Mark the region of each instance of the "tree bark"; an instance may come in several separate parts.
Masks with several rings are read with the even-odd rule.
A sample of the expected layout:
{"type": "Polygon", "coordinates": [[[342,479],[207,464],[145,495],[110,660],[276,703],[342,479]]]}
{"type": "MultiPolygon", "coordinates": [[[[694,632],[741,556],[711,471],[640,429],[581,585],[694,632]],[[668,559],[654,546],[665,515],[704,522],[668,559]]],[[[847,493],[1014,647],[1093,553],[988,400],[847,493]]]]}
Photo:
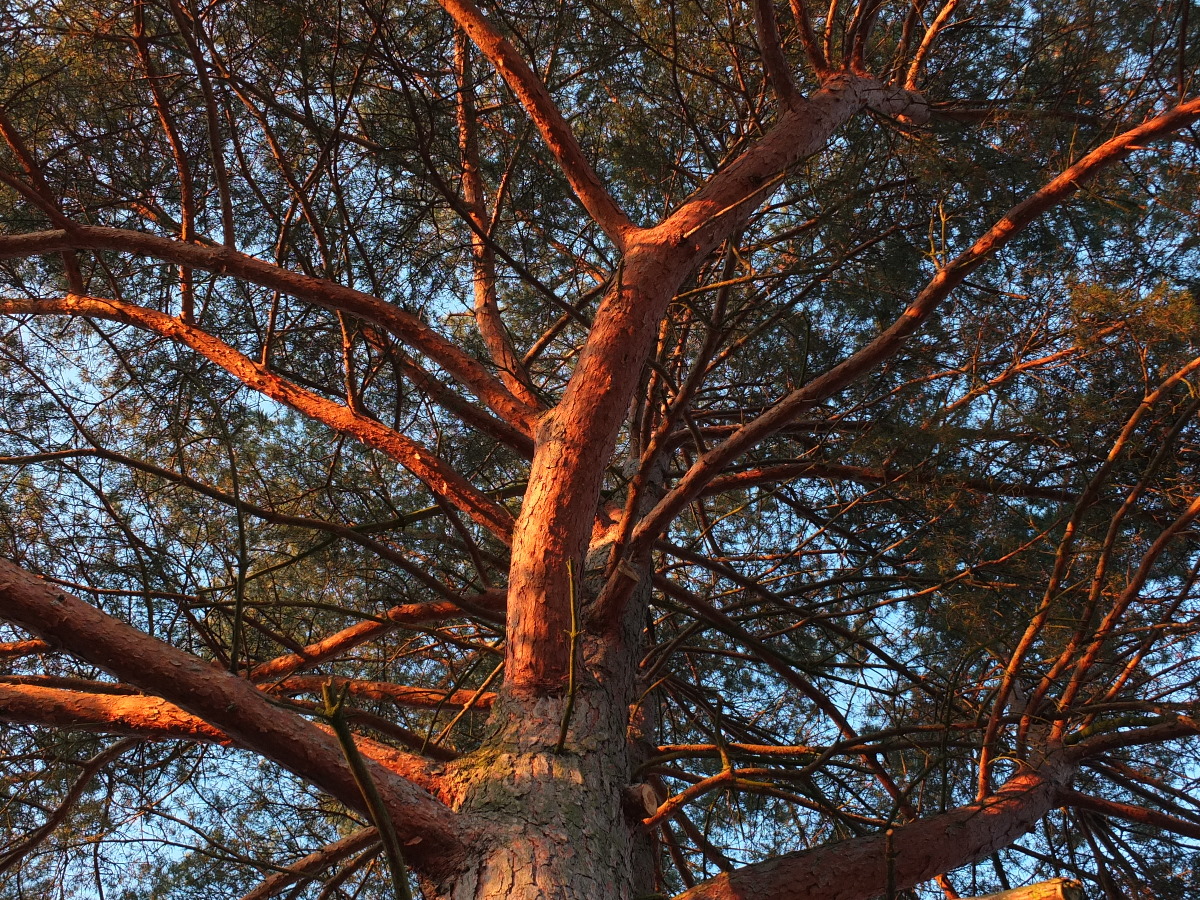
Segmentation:
{"type": "Polygon", "coordinates": [[[496,722],[503,723],[482,750],[452,767],[448,777],[462,794],[460,810],[479,822],[484,837],[471,848],[470,862],[454,879],[426,887],[427,896],[441,900],[540,900],[544,898],[608,898],[630,900],[649,889],[638,882],[637,859],[648,852],[650,837],[625,811],[624,796],[632,768],[626,733],[627,707],[594,682],[577,693],[563,753],[555,752],[567,700],[566,696],[509,697],[498,704],[496,722]]]}
{"type": "Polygon", "coordinates": [[[885,835],[860,838],[774,858],[724,874],[681,895],[678,900],[861,900],[883,894],[890,880],[897,891],[910,888],[937,875],[978,860],[1009,844],[1031,829],[1057,803],[1059,790],[1070,780],[1074,768],[1060,755],[1047,759],[1038,770],[1018,774],[987,799],[894,829],[890,856],[885,835]]]}
{"type": "MultiPolygon", "coordinates": [[[[228,736],[238,746],[256,752],[313,783],[352,808],[363,809],[363,798],[336,740],[313,723],[270,703],[253,685],[190,654],[159,641],[27,573],[6,560],[0,559],[0,603],[5,619],[148,692],[154,693],[228,736]]],[[[393,817],[401,839],[413,842],[410,857],[427,871],[452,871],[465,855],[466,823],[427,791],[376,762],[367,763],[393,817]]]]}
{"type": "Polygon", "coordinates": [[[1064,878],[1059,878],[1048,881],[1004,891],[976,898],[974,900],[1084,900],[1084,893],[1080,881],[1064,878]]]}

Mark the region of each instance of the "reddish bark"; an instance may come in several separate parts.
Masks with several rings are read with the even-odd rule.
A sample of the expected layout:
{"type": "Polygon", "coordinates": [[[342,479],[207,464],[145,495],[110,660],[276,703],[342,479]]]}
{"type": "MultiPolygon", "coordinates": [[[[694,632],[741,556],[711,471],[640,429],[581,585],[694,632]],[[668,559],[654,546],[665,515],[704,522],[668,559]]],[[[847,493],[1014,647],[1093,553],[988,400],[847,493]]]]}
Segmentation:
{"type": "MultiPolygon", "coordinates": [[[[397,605],[384,612],[381,617],[384,621],[366,621],[358,623],[305,647],[302,653],[285,655],[254,667],[250,674],[251,679],[259,682],[284,677],[302,668],[310,667],[337,656],[354,647],[375,639],[399,626],[420,624],[439,621],[462,613],[462,607],[449,601],[397,605]]],[[[490,610],[503,610],[503,597],[498,595],[483,595],[478,602],[482,608],[490,610]]]]}
{"type": "MultiPolygon", "coordinates": [[[[760,142],[715,176],[673,215],[656,227],[626,235],[624,260],[596,315],[589,336],[561,401],[541,422],[524,505],[514,533],[509,598],[509,633],[506,682],[514,691],[559,691],[566,676],[568,658],[564,636],[570,629],[570,612],[567,601],[567,561],[579,568],[595,514],[604,473],[667,303],[693,268],[746,219],[781,172],[820,149],[837,128],[870,101],[885,107],[891,95],[876,81],[854,77],[834,78],[808,102],[782,114],[780,121],[760,142]]],[[[908,110],[915,98],[903,93],[895,101],[908,110]]],[[[612,623],[615,618],[601,615],[594,621],[612,623]]]]}
{"type": "MultiPolygon", "coordinates": [[[[36,579],[5,560],[0,560],[0,599],[6,619],[104,669],[128,683],[159,696],[225,734],[238,745],[262,755],[320,787],[352,808],[363,809],[363,798],[335,738],[304,719],[273,704],[248,682],[149,636],[36,579]]],[[[413,862],[429,872],[450,872],[464,857],[465,824],[446,807],[424,790],[375,763],[371,763],[372,775],[393,816],[402,840],[418,839],[412,850],[413,862]]]]}
{"type": "Polygon", "coordinates": [[[475,359],[409,312],[366,293],[322,279],[296,273],[225,247],[200,244],[189,244],[141,232],[106,227],[73,225],[69,230],[57,230],[15,235],[0,235],[0,259],[64,250],[106,250],[139,254],[209,272],[233,276],[255,284],[295,296],[328,309],[344,312],[382,327],[408,345],[433,360],[507,422],[530,433],[539,411],[520,402],[475,359]]]}
{"type": "Polygon", "coordinates": [[[323,686],[332,684],[335,690],[346,690],[350,696],[390,702],[400,706],[419,708],[461,708],[468,705],[481,710],[490,709],[495,698],[493,693],[480,693],[470,690],[460,690],[449,692],[399,685],[388,682],[367,681],[331,676],[290,676],[274,683],[273,688],[284,693],[309,693],[320,694],[323,686]]]}
{"type": "Polygon", "coordinates": [[[509,338],[501,317],[497,296],[495,254],[489,239],[489,226],[481,168],[474,94],[475,90],[469,46],[461,33],[456,35],[455,50],[458,90],[457,120],[462,167],[463,202],[471,222],[471,246],[473,269],[474,310],[477,327],[504,383],[512,393],[534,409],[542,406],[527,372],[509,338]]]}
{"type": "Polygon", "coordinates": [[[329,867],[356,853],[365,850],[380,841],[376,827],[369,827],[358,831],[340,840],[325,846],[266,878],[250,891],[242,896],[239,900],[266,900],[298,882],[310,879],[329,867]]]}
{"type": "Polygon", "coordinates": [[[585,156],[569,125],[551,98],[545,86],[509,41],[500,35],[470,0],[438,0],[443,9],[450,14],[492,64],[519,100],[553,154],[572,189],[590,215],[618,248],[623,247],[627,233],[635,227],[609,194],[585,156]]]}
{"type": "Polygon", "coordinates": [[[433,491],[507,543],[512,527],[512,518],[508,511],[469,484],[464,478],[422,444],[356,411],[304,389],[248,358],[200,328],[160,312],[115,300],[74,295],[54,300],[0,300],[0,313],[52,314],[57,313],[77,314],[120,322],[142,328],[183,343],[218,365],[252,389],[385,453],[419,478],[433,491]]]}
{"type": "Polygon", "coordinates": [[[12,642],[0,643],[0,658],[9,658],[50,652],[53,648],[45,642],[37,640],[27,640],[12,642]]]}
{"type": "MultiPolygon", "coordinates": [[[[706,452],[640,524],[635,533],[635,542],[648,543],[732,461],[783,427],[812,406],[840,391],[893,356],[976,266],[1005,245],[1046,211],[1068,199],[1093,177],[1143,145],[1200,119],[1200,99],[1194,99],[1119,135],[1097,147],[1026,200],[1018,204],[963,253],[940,270],[897,320],[854,354],[778,402],[765,413],[740,428],[718,446],[706,452]]],[[[679,218],[688,223],[705,209],[711,218],[724,209],[720,200],[705,193],[728,195],[719,175],[692,201],[663,224],[663,229],[679,218]]],[[[727,179],[749,192],[754,186],[754,178],[766,177],[761,167],[748,163],[741,167],[747,170],[727,179]]],[[[827,94],[826,105],[844,108],[850,102],[845,94],[827,94]]],[[[756,148],[757,152],[777,134],[773,129],[756,148]]],[[[749,153],[722,174],[736,170],[749,153]]]]}
{"type": "Polygon", "coordinates": [[[34,685],[0,684],[0,719],[10,722],[44,726],[77,728],[156,739],[184,738],[189,740],[227,744],[231,742],[229,736],[198,717],[161,698],[141,695],[119,695],[104,693],[91,693],[34,685]]]}
{"type": "MultiPolygon", "coordinates": [[[[633,531],[640,507],[630,498],[623,522],[597,524],[601,487],[668,305],[695,267],[737,231],[793,166],[818,150],[863,108],[919,124],[930,110],[915,90],[923,58],[958,3],[947,1],[912,58],[904,88],[883,83],[862,71],[875,4],[858,4],[843,37],[850,63],[833,73],[832,28],[820,48],[803,0],[791,3],[804,47],[821,87],[807,100],[797,95],[770,2],[754,2],[759,41],[767,73],[784,106],[772,128],[657,225],[638,229],[613,200],[535,71],[471,0],[438,0],[486,56],[529,114],[582,205],[623,255],[559,405],[545,414],[500,321],[464,52],[460,83],[460,124],[466,215],[472,225],[477,320],[501,378],[418,319],[368,294],[284,270],[223,247],[191,243],[190,200],[181,242],[119,229],[72,225],[44,192],[18,141],[9,140],[35,188],[17,185],[64,230],[0,238],[0,256],[113,249],[239,278],[375,324],[433,361],[479,398],[504,427],[443,389],[446,406],[534,458],[518,521],[420,444],[358,412],[352,387],[344,407],[282,378],[190,324],[131,304],[82,296],[77,268],[68,272],[76,293],[57,301],[0,301],[0,312],[82,314],[136,325],[192,348],[257,391],[387,454],[410,469],[442,500],[512,546],[507,608],[505,687],[496,698],[463,690],[447,696],[394,685],[341,680],[353,695],[433,706],[495,703],[497,726],[478,755],[447,765],[443,773],[366,738],[360,742],[393,817],[432,896],[471,899],[550,894],[627,897],[646,880],[637,870],[650,838],[620,811],[641,752],[629,721],[644,608],[624,601],[651,582],[645,567],[609,566],[623,589],[600,595],[581,581],[587,545],[633,534],[631,554],[637,564],[685,506],[702,495],[788,474],[788,468],[721,476],[732,461],[897,353],[973,268],[1096,173],[1147,141],[1200,119],[1200,101],[1191,101],[1102,145],[1009,213],[966,252],[941,269],[898,319],[852,356],[787,396],[704,455],[633,531]],[[576,607],[593,601],[602,610],[577,648],[576,607]],[[569,671],[580,696],[563,697],[569,671]]],[[[0,593],[6,618],[161,698],[68,691],[32,684],[0,684],[0,714],[8,718],[197,740],[226,740],[273,760],[351,806],[363,805],[337,744],[320,727],[271,703],[264,691],[313,691],[327,680],[292,673],[345,652],[395,626],[452,617],[463,608],[453,600],[393,608],[382,622],[363,622],[256,668],[247,682],[160,642],[1,562],[0,593]]],[[[751,865],[689,890],[684,898],[861,898],[917,883],[1011,844],[1051,808],[1072,770],[1064,755],[1022,774],[981,802],[896,828],[894,838],[868,837],[751,865]]],[[[730,616],[661,578],[662,589],[732,636],[808,698],[843,731],[849,747],[861,743],[834,700],[730,616]]],[[[864,761],[904,812],[906,802],[873,752],[864,747],[864,761]]],[[[438,395],[436,378],[406,358],[397,367],[438,395]]],[[[154,95],[183,179],[185,167],[165,104],[154,95]]],[[[842,477],[887,481],[889,473],[828,466],[842,477]]],[[[293,193],[319,232],[283,156],[268,134],[293,193]]],[[[330,848],[292,868],[297,878],[330,859],[330,848]]],[[[694,790],[735,780],[731,767],[694,790]]],[[[325,525],[325,530],[365,543],[348,528],[325,525]]],[[[686,791],[658,816],[681,812],[686,791]]],[[[1075,756],[1100,745],[1085,740],[1075,756]]],[[[147,72],[150,50],[138,43],[147,72]]],[[[994,722],[1005,712],[1002,690],[994,722]]]]}
{"type": "Polygon", "coordinates": [[[1166,830],[1172,833],[1200,840],[1200,823],[1186,820],[1158,811],[1125,803],[1121,803],[1068,790],[1061,792],[1060,799],[1065,805],[1094,812],[1106,817],[1115,818],[1147,826],[1166,830]]]}
{"type": "MultiPolygon", "coordinates": [[[[892,861],[895,889],[904,890],[951,869],[983,858],[1029,831],[1057,802],[1058,793],[1072,773],[1062,760],[1048,760],[1040,770],[1015,776],[990,798],[930,818],[894,828],[892,861]]],[[[885,835],[875,835],[785,855],[723,874],[680,895],[677,900],[858,900],[883,894],[888,882],[888,861],[885,835]]]]}

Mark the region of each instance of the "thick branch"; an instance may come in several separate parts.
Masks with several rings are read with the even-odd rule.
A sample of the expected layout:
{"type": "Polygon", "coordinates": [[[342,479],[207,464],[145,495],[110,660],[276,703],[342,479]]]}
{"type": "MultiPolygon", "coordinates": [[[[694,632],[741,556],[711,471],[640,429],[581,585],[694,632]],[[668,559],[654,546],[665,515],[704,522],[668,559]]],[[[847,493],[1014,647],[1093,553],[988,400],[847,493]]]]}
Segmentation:
{"type": "Polygon", "coordinates": [[[733,460],[785,426],[801,413],[840,391],[896,354],[967,275],[1021,232],[1046,211],[1068,200],[1082,185],[1147,142],[1169,134],[1200,119],[1200,99],[1193,99],[1100,145],[1037,192],[1013,208],[967,250],[941,269],[895,322],[850,357],[779,401],[767,412],[743,426],[722,443],[702,456],[638,527],[634,541],[650,541],[733,460]]]}
{"type": "MultiPolygon", "coordinates": [[[[721,172],[662,224],[631,236],[626,253],[602,302],[578,362],[558,406],[541,418],[529,484],[512,544],[513,569],[510,573],[506,684],[512,690],[559,691],[566,679],[570,655],[562,637],[570,631],[567,560],[580,564],[591,531],[603,477],[666,307],[689,272],[755,210],[778,176],[801,159],[818,151],[838,127],[869,102],[882,102],[882,86],[868,79],[850,76],[833,79],[811,100],[784,111],[778,124],[758,144],[721,172]]],[[[600,615],[592,621],[617,621],[600,615]]]]}
{"type": "Polygon", "coordinates": [[[26,640],[13,642],[0,643],[0,659],[12,658],[51,652],[53,648],[41,640],[26,640]]]}
{"type": "Polygon", "coordinates": [[[1032,884],[973,899],[975,900],[1086,900],[1080,882],[1072,879],[1058,878],[1049,881],[1032,884]]]}
{"type": "MultiPolygon", "coordinates": [[[[251,684],[200,659],[142,633],[74,597],[58,591],[6,561],[0,559],[0,613],[4,618],[134,685],[158,695],[202,720],[209,727],[224,732],[238,745],[266,757],[356,809],[362,809],[363,799],[335,739],[303,718],[272,704],[251,684]]],[[[376,763],[370,772],[385,799],[403,840],[420,839],[412,848],[413,863],[430,874],[448,873],[465,855],[463,825],[454,813],[425,791],[376,763]]]]}
{"type": "Polygon", "coordinates": [[[885,84],[869,77],[840,73],[825,80],[822,85],[807,101],[799,101],[782,113],[777,123],[761,140],[712,178],[664,222],[652,230],[656,239],[678,245],[687,242],[693,263],[703,257],[738,228],[791,167],[821,150],[835,132],[864,107],[885,115],[904,116],[917,123],[927,120],[929,107],[921,95],[885,84]]]}
{"type": "MultiPolygon", "coordinates": [[[[0,721],[131,736],[153,740],[183,740],[233,745],[238,743],[225,733],[163,698],[143,695],[127,685],[83,681],[79,684],[68,686],[11,681],[0,683],[0,721]]],[[[393,772],[433,792],[438,786],[426,759],[366,738],[359,738],[359,745],[364,754],[393,772]]],[[[424,741],[420,736],[407,732],[410,744],[419,748],[424,741]]],[[[352,716],[367,719],[369,714],[353,711],[352,716]]],[[[453,758],[431,754],[429,758],[453,758]]]]}
{"type": "Polygon", "coordinates": [[[783,54],[773,4],[774,0],[754,0],[754,14],[758,43],[765,71],[772,88],[783,105],[790,106],[798,100],[799,96],[786,59],[783,54]]]}
{"type": "Polygon", "coordinates": [[[156,740],[173,739],[230,744],[228,735],[162,698],[133,694],[95,693],[25,684],[0,684],[0,720],[46,727],[59,727],[141,737],[156,740]]]}
{"type": "Polygon", "coordinates": [[[805,0],[789,0],[793,16],[800,31],[801,41],[810,65],[815,73],[820,77],[824,77],[828,73],[829,64],[823,52],[806,5],[805,0]]]}
{"type": "MultiPolygon", "coordinates": [[[[1040,819],[1055,806],[1059,790],[1068,779],[1072,771],[1059,760],[1050,759],[1038,771],[1019,774],[988,799],[894,829],[892,841],[895,890],[908,889],[943,872],[974,862],[1008,845],[1035,826],[1040,819]]],[[[723,874],[680,895],[676,900],[757,900],[866,900],[883,894],[888,883],[886,838],[881,834],[785,855],[723,874]]]]}

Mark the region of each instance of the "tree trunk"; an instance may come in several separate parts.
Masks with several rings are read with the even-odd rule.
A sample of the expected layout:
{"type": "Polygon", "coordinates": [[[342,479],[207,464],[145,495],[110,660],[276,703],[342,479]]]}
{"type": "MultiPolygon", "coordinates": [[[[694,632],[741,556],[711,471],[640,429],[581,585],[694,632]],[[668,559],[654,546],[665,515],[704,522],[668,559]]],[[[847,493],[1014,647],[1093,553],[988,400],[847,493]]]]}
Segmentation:
{"type": "Polygon", "coordinates": [[[627,735],[628,706],[594,681],[577,692],[563,752],[556,752],[567,700],[566,696],[545,696],[534,699],[503,698],[493,720],[503,725],[485,746],[456,765],[451,776],[461,787],[461,810],[474,816],[483,831],[466,869],[451,882],[439,885],[429,894],[442,900],[589,900],[600,897],[627,900],[648,892],[650,840],[634,817],[624,813],[624,798],[631,779],[632,760],[627,735]]]}
{"type": "MultiPolygon", "coordinates": [[[[581,633],[575,652],[575,691],[539,694],[502,689],[493,706],[490,722],[495,730],[479,750],[454,763],[447,774],[460,811],[476,819],[480,835],[461,874],[436,886],[426,886],[427,897],[445,900],[634,900],[655,891],[654,837],[641,823],[656,795],[638,778],[637,769],[653,752],[656,720],[637,671],[644,649],[643,625],[650,598],[649,570],[641,576],[618,630],[603,636],[581,633]]],[[[611,548],[605,543],[588,555],[586,577],[580,579],[577,618],[581,624],[594,601],[611,548]]],[[[647,491],[647,504],[660,494],[658,470],[647,491]]]]}

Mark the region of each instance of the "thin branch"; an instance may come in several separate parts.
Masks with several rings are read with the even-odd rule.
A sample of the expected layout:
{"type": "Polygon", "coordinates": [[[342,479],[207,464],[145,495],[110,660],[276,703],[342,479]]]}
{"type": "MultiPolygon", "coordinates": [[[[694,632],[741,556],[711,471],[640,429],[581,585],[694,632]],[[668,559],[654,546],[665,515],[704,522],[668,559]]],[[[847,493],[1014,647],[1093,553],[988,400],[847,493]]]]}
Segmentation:
{"type": "Polygon", "coordinates": [[[295,862],[283,870],[273,873],[240,898],[240,900],[265,900],[296,884],[313,880],[324,870],[350,856],[371,847],[379,842],[378,831],[373,827],[361,829],[346,837],[326,845],[295,862]]]}
{"type": "Polygon", "coordinates": [[[0,857],[0,873],[4,872],[20,861],[43,841],[70,816],[72,810],[96,775],[109,763],[141,742],[136,739],[125,739],[115,743],[86,762],[80,774],[71,786],[61,802],[42,825],[37,828],[22,840],[6,846],[0,857]]]}
{"type": "Polygon", "coordinates": [[[150,331],[191,348],[254,390],[386,454],[403,465],[431,489],[504,542],[510,539],[513,517],[508,511],[471,485],[446,463],[417,441],[349,408],[301,388],[240,353],[202,329],[157,311],[111,299],[70,295],[56,300],[0,300],[0,314],[55,314],[78,315],[111,320],[150,331]]]}
{"type": "MultiPolygon", "coordinates": [[[[285,655],[254,667],[249,674],[251,681],[262,682],[285,677],[300,669],[313,666],[346,652],[354,647],[375,639],[398,627],[425,624],[463,615],[472,605],[464,601],[462,605],[454,602],[432,602],[397,605],[382,613],[378,619],[357,623],[309,645],[298,653],[285,655]]],[[[479,596],[478,603],[488,612],[503,611],[503,593],[479,596]]]]}
{"type": "Polygon", "coordinates": [[[455,54],[457,85],[457,124],[461,159],[463,203],[473,224],[471,235],[472,274],[475,320],[480,334],[508,389],[532,408],[542,406],[529,375],[512,345],[501,316],[497,295],[497,279],[495,255],[486,236],[489,228],[481,165],[474,93],[475,89],[469,44],[461,31],[455,31],[455,54]]]}
{"type": "Polygon", "coordinates": [[[272,690],[283,693],[307,693],[320,694],[325,687],[332,685],[334,690],[356,697],[388,702],[402,707],[434,709],[446,707],[462,708],[468,705],[485,711],[491,707],[495,699],[495,693],[479,694],[475,691],[463,689],[451,692],[435,689],[399,685],[388,682],[371,681],[333,676],[291,676],[271,684],[272,690]]]}

